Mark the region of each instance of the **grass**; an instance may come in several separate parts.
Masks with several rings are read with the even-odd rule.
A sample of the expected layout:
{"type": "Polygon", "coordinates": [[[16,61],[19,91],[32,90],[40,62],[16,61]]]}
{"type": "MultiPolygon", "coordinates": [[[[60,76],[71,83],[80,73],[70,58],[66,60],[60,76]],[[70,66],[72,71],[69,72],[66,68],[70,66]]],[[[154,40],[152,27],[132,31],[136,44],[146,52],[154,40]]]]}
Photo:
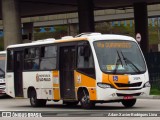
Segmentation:
{"type": "Polygon", "coordinates": [[[150,94],[153,95],[160,95],[160,90],[156,88],[151,88],[150,94]]]}

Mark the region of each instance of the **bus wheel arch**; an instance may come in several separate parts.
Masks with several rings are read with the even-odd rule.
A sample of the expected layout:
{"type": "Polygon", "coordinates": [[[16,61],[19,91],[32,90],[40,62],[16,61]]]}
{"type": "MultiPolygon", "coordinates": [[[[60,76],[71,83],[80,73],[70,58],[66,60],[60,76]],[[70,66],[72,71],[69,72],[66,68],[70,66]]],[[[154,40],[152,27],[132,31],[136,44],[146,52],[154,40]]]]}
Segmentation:
{"type": "Polygon", "coordinates": [[[27,93],[28,98],[32,97],[31,96],[32,91],[36,91],[34,87],[32,86],[28,88],[27,93]]]}
{"type": "Polygon", "coordinates": [[[82,108],[87,109],[93,108],[95,105],[96,104],[92,101],[90,99],[89,93],[87,88],[83,87],[80,87],[78,90],[77,94],[78,98],[79,102],[80,100],[81,106],[82,108]]]}
{"type": "Polygon", "coordinates": [[[28,92],[28,96],[30,99],[30,103],[32,107],[41,107],[46,106],[46,104],[47,100],[41,99],[37,99],[37,93],[34,87],[29,87],[31,88],[28,88],[27,94],[28,92]]]}

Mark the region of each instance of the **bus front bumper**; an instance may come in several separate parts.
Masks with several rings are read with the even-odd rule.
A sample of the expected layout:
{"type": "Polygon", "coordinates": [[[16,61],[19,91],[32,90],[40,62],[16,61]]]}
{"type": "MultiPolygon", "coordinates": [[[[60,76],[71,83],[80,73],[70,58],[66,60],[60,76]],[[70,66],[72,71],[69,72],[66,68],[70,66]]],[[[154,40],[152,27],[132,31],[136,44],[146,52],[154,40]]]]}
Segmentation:
{"type": "Polygon", "coordinates": [[[150,93],[150,87],[144,87],[146,88],[142,88],[137,90],[118,90],[113,88],[109,88],[105,89],[100,88],[100,90],[98,90],[99,95],[98,93],[97,95],[97,100],[108,101],[116,100],[129,99],[144,98],[148,98],[150,93]]]}

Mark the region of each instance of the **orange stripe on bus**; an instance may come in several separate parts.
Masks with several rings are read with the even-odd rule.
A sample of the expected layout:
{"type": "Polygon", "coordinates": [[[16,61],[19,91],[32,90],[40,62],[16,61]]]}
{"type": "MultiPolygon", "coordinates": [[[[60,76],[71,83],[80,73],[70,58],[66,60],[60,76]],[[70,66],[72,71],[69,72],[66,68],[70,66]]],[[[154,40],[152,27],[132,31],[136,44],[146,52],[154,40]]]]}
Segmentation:
{"type": "Polygon", "coordinates": [[[96,89],[90,88],[88,88],[90,99],[91,100],[97,100],[96,91],[96,89]]]}
{"type": "Polygon", "coordinates": [[[102,77],[102,81],[103,83],[107,83],[110,84],[109,79],[109,75],[108,74],[104,74],[103,72],[102,77]]]}
{"type": "Polygon", "coordinates": [[[109,79],[111,83],[113,81],[115,83],[121,83],[128,84],[129,78],[129,76],[127,75],[109,75],[109,79]],[[114,80],[113,77],[116,76],[118,77],[118,80],[114,80]]]}
{"type": "Polygon", "coordinates": [[[54,77],[58,77],[59,75],[59,71],[52,71],[53,78],[54,77]]]}
{"type": "MultiPolygon", "coordinates": [[[[97,100],[96,91],[96,79],[95,79],[83,74],[76,71],[74,71],[75,84],[75,88],[76,86],[77,88],[80,87],[86,87],[88,90],[90,98],[90,100],[97,100]]],[[[79,89],[74,90],[76,91],[79,89]]]]}
{"type": "Polygon", "coordinates": [[[83,86],[90,87],[96,87],[96,80],[95,79],[88,76],[75,71],[74,73],[75,77],[75,87],[83,86]]]}
{"type": "Polygon", "coordinates": [[[55,43],[60,43],[67,42],[71,42],[78,41],[87,40],[87,38],[72,38],[68,39],[63,39],[55,40],[55,43]]]}
{"type": "Polygon", "coordinates": [[[56,100],[60,100],[60,95],[59,82],[59,71],[56,70],[52,72],[53,80],[53,92],[54,96],[53,94],[54,98],[52,99],[56,100]]]}
{"type": "Polygon", "coordinates": [[[53,91],[54,96],[53,94],[54,97],[54,100],[60,100],[60,92],[59,88],[54,88],[53,91]]]}
{"type": "Polygon", "coordinates": [[[119,83],[128,84],[129,80],[129,76],[127,75],[114,75],[104,74],[103,72],[102,77],[102,81],[103,83],[107,83],[112,85],[117,89],[128,89],[128,87],[119,88],[118,85],[117,87],[115,83],[119,83]],[[114,76],[117,76],[118,79],[116,80],[114,80],[114,76]]]}
{"type": "Polygon", "coordinates": [[[59,84],[53,84],[53,87],[59,87],[59,84]]]}
{"type": "Polygon", "coordinates": [[[115,85],[113,86],[117,89],[128,89],[128,87],[124,87],[120,88],[118,86],[117,87],[115,83],[119,83],[128,84],[129,80],[129,76],[127,75],[109,75],[109,80],[112,85],[115,85]],[[114,78],[112,77],[117,76],[118,78],[118,80],[114,80],[114,78]]]}

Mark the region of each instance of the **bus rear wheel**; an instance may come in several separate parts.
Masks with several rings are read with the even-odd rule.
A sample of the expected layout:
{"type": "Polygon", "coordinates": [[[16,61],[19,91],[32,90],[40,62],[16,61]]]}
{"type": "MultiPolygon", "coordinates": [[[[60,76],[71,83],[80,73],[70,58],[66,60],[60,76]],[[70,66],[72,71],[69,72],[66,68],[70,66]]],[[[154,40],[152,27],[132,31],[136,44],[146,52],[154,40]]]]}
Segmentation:
{"type": "Polygon", "coordinates": [[[76,106],[79,102],[80,101],[68,102],[64,101],[63,104],[66,104],[68,106],[76,106]]]}
{"type": "Polygon", "coordinates": [[[34,90],[31,91],[30,99],[30,103],[32,107],[42,107],[46,106],[46,100],[41,99],[37,99],[36,91],[34,90]]]}
{"type": "Polygon", "coordinates": [[[81,92],[80,98],[78,99],[80,99],[81,107],[85,109],[90,109],[94,107],[95,105],[95,103],[90,100],[88,91],[84,90],[81,92]]]}
{"type": "Polygon", "coordinates": [[[128,100],[122,100],[122,105],[123,103],[124,107],[129,108],[134,106],[136,102],[136,99],[130,99],[128,100]]]}

